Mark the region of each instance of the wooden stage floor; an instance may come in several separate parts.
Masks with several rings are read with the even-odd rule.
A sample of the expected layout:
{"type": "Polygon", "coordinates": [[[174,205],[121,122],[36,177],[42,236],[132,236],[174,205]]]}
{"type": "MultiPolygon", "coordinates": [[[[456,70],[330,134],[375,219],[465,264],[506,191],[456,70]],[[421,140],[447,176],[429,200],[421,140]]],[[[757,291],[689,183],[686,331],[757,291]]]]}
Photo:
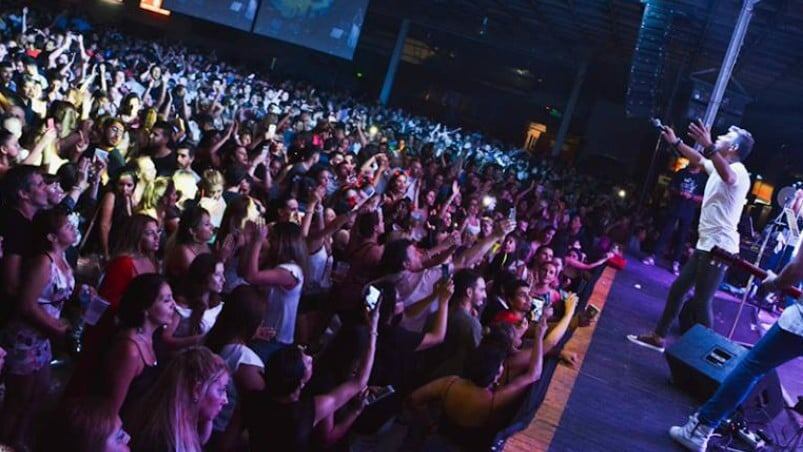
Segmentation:
{"type": "MultiPolygon", "coordinates": [[[[674,276],[663,268],[646,266],[631,258],[625,271],[606,269],[595,287],[591,302],[603,309],[599,321],[591,327],[576,331],[566,347],[580,355],[581,363],[576,370],[561,365],[555,373],[545,400],[528,428],[509,439],[504,450],[509,452],[544,451],[682,451],[668,436],[668,428],[684,421],[698,404],[692,398],[670,384],[668,367],[663,355],[629,343],[625,338],[626,334],[646,332],[654,326],[663,308],[666,294],[674,276]]],[[[737,306],[732,298],[719,292],[714,304],[716,316],[714,330],[726,335],[735,316],[737,306]]],[[[802,420],[788,411],[778,415],[769,433],[781,441],[791,436],[791,429],[802,420]]],[[[803,375],[803,358],[788,363],[780,369],[787,391],[799,389],[785,375],[803,375]]],[[[749,319],[743,318],[735,339],[753,344],[758,338],[758,333],[750,328],[749,319]]],[[[791,393],[794,398],[803,394],[791,393]]]]}

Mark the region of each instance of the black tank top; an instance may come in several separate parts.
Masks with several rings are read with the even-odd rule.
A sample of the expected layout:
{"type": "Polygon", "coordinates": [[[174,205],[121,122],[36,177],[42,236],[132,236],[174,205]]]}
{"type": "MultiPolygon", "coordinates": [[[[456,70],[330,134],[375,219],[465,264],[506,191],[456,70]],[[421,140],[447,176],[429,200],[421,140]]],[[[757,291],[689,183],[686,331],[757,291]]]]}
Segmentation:
{"type": "Polygon", "coordinates": [[[302,396],[297,402],[285,403],[278,402],[263,391],[243,399],[245,403],[245,419],[249,434],[250,450],[255,451],[275,450],[280,451],[306,451],[311,449],[311,439],[315,416],[315,406],[313,396],[302,396]]]}

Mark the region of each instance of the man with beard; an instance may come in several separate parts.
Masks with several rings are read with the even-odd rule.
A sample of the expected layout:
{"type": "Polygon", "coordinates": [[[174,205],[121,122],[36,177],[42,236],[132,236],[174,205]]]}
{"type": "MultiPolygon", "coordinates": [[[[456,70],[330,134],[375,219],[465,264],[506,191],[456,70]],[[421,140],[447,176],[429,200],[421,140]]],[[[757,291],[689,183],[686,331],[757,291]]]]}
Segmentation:
{"type": "Polygon", "coordinates": [[[157,170],[157,177],[171,177],[174,172],[178,170],[178,164],[175,152],[169,147],[172,131],[172,126],[168,123],[164,121],[157,121],[152,128],[149,138],[149,154],[157,170]]]}
{"type": "MultiPolygon", "coordinates": [[[[445,338],[442,344],[426,352],[423,358],[425,371],[433,371],[427,375],[429,380],[448,375],[455,375],[459,374],[467,357],[479,344],[482,337],[482,326],[479,320],[479,314],[487,299],[485,279],[477,272],[470,269],[461,269],[454,274],[454,293],[451,299],[445,338]]],[[[435,319],[430,318],[430,325],[435,319]]]]}

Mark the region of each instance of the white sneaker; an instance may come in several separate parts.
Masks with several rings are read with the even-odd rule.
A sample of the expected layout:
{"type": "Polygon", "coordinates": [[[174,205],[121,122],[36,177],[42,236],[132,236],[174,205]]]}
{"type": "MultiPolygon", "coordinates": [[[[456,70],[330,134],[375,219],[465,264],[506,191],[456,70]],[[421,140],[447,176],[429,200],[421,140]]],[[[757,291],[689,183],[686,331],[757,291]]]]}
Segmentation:
{"type": "Polygon", "coordinates": [[[640,335],[630,334],[626,336],[629,341],[637,345],[656,351],[660,353],[664,353],[665,348],[663,341],[657,340],[654,336],[650,335],[640,335]]]}
{"type": "Polygon", "coordinates": [[[645,265],[651,266],[655,265],[655,261],[653,257],[651,256],[650,256],[643,258],[641,262],[645,265]]]}
{"type": "Polygon", "coordinates": [[[672,264],[672,271],[677,277],[680,273],[680,264],[678,261],[674,261],[672,264]]]}
{"type": "Polygon", "coordinates": [[[684,426],[674,426],[670,428],[669,433],[673,439],[691,451],[700,452],[705,452],[709,439],[715,429],[701,424],[700,423],[696,413],[689,417],[689,421],[684,426]]]}

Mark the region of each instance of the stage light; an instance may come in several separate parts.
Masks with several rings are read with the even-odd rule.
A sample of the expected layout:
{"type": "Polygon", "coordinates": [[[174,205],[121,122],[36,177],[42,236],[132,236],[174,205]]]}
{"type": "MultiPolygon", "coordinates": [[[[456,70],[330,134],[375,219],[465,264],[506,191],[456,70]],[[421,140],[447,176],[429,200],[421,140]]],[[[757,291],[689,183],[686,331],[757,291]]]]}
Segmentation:
{"type": "Polygon", "coordinates": [[[146,10],[157,13],[163,15],[168,16],[172,13],[168,10],[162,8],[163,0],[140,0],[140,8],[146,10]]]}
{"type": "Polygon", "coordinates": [[[617,193],[618,196],[623,199],[625,198],[627,194],[625,190],[624,189],[620,189],[617,193]]]}

